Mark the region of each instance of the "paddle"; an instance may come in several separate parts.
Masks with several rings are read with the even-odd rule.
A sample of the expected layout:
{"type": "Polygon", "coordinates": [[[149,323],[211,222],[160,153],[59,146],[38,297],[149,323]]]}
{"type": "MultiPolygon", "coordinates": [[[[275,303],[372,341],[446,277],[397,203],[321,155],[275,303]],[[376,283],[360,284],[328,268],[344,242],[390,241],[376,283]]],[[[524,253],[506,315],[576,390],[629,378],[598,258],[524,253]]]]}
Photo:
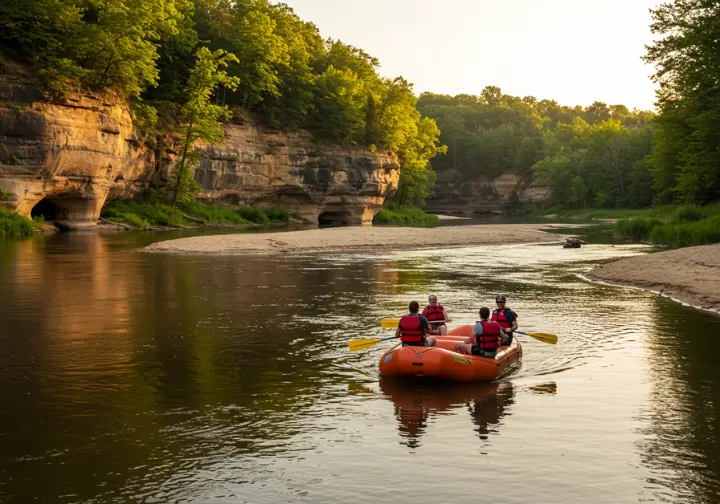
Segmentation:
{"type": "MultiPolygon", "coordinates": [[[[399,319],[383,319],[381,322],[381,327],[386,328],[396,328],[399,323],[399,319]]],[[[434,320],[430,322],[431,325],[439,323],[452,323],[452,319],[447,320],[434,320]]]]}
{"type": "Polygon", "coordinates": [[[381,342],[391,340],[397,338],[395,336],[381,339],[377,338],[369,339],[361,339],[351,340],[348,344],[350,351],[354,352],[367,349],[381,342]]]}
{"type": "Polygon", "coordinates": [[[550,344],[556,344],[558,340],[557,336],[553,334],[541,333],[528,333],[520,331],[514,331],[514,334],[520,334],[529,336],[539,341],[550,344]]]}

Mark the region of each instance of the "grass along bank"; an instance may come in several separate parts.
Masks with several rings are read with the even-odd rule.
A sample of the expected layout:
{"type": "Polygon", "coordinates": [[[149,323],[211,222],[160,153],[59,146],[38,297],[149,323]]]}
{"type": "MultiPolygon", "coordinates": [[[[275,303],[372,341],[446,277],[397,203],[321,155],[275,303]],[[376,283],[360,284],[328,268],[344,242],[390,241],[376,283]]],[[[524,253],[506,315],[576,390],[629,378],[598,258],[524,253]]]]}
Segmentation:
{"type": "Polygon", "coordinates": [[[662,207],[646,210],[645,216],[621,220],[616,223],[614,228],[615,232],[621,236],[636,240],[647,241],[653,244],[675,248],[720,243],[720,204],[703,206],[687,205],[671,207],[662,207]]]}
{"type": "Polygon", "coordinates": [[[373,221],[373,225],[409,226],[429,226],[437,223],[439,219],[436,215],[429,214],[418,208],[414,207],[399,207],[397,208],[383,208],[378,212],[373,221]]]}
{"type": "Polygon", "coordinates": [[[670,218],[678,207],[673,205],[665,205],[656,207],[639,209],[603,208],[568,209],[557,207],[553,207],[535,212],[530,216],[540,217],[581,220],[590,220],[610,219],[615,220],[620,219],[643,218],[670,218]]]}
{"type": "MultiPolygon", "coordinates": [[[[0,237],[17,237],[30,236],[39,231],[42,231],[44,227],[44,219],[40,218],[33,220],[26,217],[4,207],[0,203],[0,237]]],[[[4,189],[0,187],[0,202],[4,201],[9,198],[9,193],[4,189]]]]}
{"type": "Polygon", "coordinates": [[[245,206],[234,207],[196,202],[180,207],[171,206],[164,202],[155,200],[139,200],[135,201],[118,201],[107,204],[102,210],[101,217],[109,222],[120,223],[141,229],[162,227],[163,228],[194,227],[199,225],[234,226],[267,225],[290,222],[291,215],[287,210],[272,208],[261,208],[245,206]]]}
{"type": "Polygon", "coordinates": [[[43,223],[42,219],[35,221],[8,209],[0,207],[0,237],[19,237],[30,236],[43,229],[43,223]]]}

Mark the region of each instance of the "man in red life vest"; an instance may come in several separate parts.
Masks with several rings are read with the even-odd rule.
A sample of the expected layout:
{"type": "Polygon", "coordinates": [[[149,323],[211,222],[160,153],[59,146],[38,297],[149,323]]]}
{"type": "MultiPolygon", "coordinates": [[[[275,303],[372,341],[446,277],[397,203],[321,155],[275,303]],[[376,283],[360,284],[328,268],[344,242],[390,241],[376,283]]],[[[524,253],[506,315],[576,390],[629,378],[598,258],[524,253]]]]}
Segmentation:
{"type": "Polygon", "coordinates": [[[483,307],[479,310],[480,320],[475,325],[472,331],[472,335],[464,342],[458,342],[455,347],[456,352],[491,358],[495,357],[500,344],[502,332],[500,325],[497,322],[489,321],[490,311],[488,307],[483,307]]]}
{"type": "Polygon", "coordinates": [[[432,336],[426,336],[429,326],[428,320],[419,314],[419,305],[415,300],[409,304],[409,313],[401,318],[395,334],[395,338],[400,338],[404,346],[435,346],[436,338],[432,336]]]}
{"type": "Polygon", "coordinates": [[[447,335],[447,327],[445,323],[449,319],[444,307],[438,304],[437,296],[431,294],[428,299],[429,305],[424,308],[422,315],[424,317],[428,320],[430,327],[428,334],[447,335]],[[441,322],[433,322],[435,321],[443,321],[441,322]]]}
{"type": "Polygon", "coordinates": [[[518,330],[517,314],[506,305],[506,297],[503,295],[498,295],[496,298],[497,309],[493,311],[491,320],[497,322],[502,328],[505,338],[503,338],[503,346],[510,345],[513,337],[513,331],[518,330]]]}

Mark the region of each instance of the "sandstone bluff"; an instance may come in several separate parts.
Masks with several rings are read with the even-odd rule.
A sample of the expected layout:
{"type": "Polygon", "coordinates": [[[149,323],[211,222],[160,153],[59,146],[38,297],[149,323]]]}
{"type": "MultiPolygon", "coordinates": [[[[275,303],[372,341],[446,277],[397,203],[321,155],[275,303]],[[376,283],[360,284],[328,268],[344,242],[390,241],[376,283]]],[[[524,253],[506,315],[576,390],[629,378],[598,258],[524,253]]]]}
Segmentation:
{"type": "MultiPolygon", "coordinates": [[[[61,100],[50,101],[32,83],[29,77],[4,65],[0,69],[0,187],[11,193],[4,205],[28,216],[42,214],[78,227],[95,225],[105,201],[130,198],[150,185],[166,182],[175,158],[173,150],[146,146],[133,125],[129,108],[123,101],[100,95],[69,96],[61,100]]],[[[247,121],[225,125],[225,139],[222,144],[203,147],[200,165],[195,169],[195,179],[203,187],[202,199],[239,204],[281,206],[299,213],[309,222],[340,222],[355,224],[370,222],[386,199],[394,194],[398,186],[400,171],[397,158],[385,152],[314,143],[309,132],[285,133],[265,130],[247,121]]]]}

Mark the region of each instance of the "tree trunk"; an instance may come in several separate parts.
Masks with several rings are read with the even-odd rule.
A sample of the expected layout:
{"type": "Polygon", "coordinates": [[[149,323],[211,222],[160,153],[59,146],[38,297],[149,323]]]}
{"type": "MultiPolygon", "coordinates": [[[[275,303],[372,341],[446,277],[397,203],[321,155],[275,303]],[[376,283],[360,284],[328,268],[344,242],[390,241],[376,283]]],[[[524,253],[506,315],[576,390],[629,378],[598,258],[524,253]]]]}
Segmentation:
{"type": "Polygon", "coordinates": [[[193,125],[191,123],[188,127],[188,131],[185,139],[183,153],[180,164],[177,171],[176,185],[174,189],[174,192],[172,200],[172,206],[175,206],[178,194],[182,174],[185,164],[187,155],[187,151],[189,147],[191,135],[191,129],[193,125]]]}

